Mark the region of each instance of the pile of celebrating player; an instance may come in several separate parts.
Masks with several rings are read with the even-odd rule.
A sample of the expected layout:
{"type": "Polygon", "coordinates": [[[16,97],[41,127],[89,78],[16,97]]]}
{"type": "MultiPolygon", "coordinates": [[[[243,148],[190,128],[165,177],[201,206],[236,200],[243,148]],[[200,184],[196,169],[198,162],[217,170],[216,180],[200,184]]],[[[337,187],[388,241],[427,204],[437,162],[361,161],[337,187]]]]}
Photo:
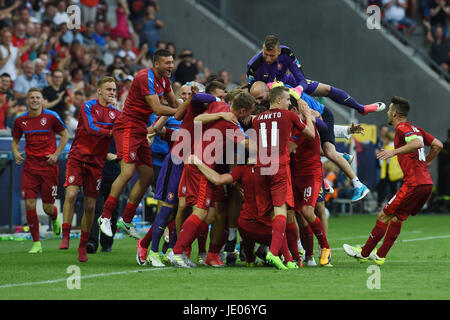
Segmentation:
{"type": "MultiPolygon", "coordinates": [[[[344,91],[322,83],[305,79],[301,66],[291,49],[281,45],[275,36],[267,36],[261,51],[250,60],[247,70],[249,86],[226,93],[225,84],[213,78],[202,91],[194,84],[189,85],[192,94],[182,102],[175,97],[169,79],[174,66],[171,53],[163,49],[155,51],[152,67],[138,72],[134,78],[122,112],[113,107],[116,96],[116,85],[113,78],[105,77],[98,82],[97,99],[85,101],[80,113],[80,119],[67,164],[65,181],[66,193],[61,227],[54,204],[57,193],[58,169],[56,162],[68,139],[64,123],[56,114],[43,108],[42,92],[31,88],[27,96],[30,111],[15,120],[12,149],[17,163],[25,162],[22,177],[22,196],[26,201],[27,217],[34,243],[30,253],[42,253],[36,209],[36,197],[41,194],[45,213],[52,217],[54,236],[62,235],[61,249],[68,249],[75,202],[79,189],[83,187],[84,209],[78,255],[80,263],[88,260],[86,246],[94,219],[95,204],[102,179],[102,171],[105,161],[119,161],[121,172],[113,183],[98,223],[102,234],[113,237],[111,218],[123,189],[137,171],[139,178],[130,192],[128,202],[116,227],[137,240],[136,260],[138,264],[162,267],[169,264],[187,268],[197,266],[190,258],[192,243],[198,241],[198,264],[220,267],[225,265],[221,250],[228,252],[227,263],[233,263],[238,229],[241,240],[241,256],[249,266],[254,266],[257,256],[280,270],[297,269],[305,264],[311,266],[315,265],[313,246],[315,235],[320,247],[319,265],[331,267],[331,249],[327,238],[328,228],[324,203],[324,185],[321,154],[339,166],[354,185],[352,202],[361,201],[370,190],[361,183],[349,164],[351,156],[336,152],[335,136],[348,138],[350,134],[363,132],[361,126],[335,126],[333,116],[329,109],[310,96],[325,96],[364,115],[385,110],[385,104],[379,102],[362,106],[344,91]],[[157,179],[155,196],[160,202],[160,208],[152,227],[142,240],[132,222],[136,209],[154,178],[150,145],[155,134],[169,143],[170,148],[157,179]],[[170,231],[170,243],[165,255],[158,249],[166,226],[170,231]],[[171,117],[182,121],[179,131],[164,126],[171,117]],[[25,160],[19,150],[20,137],[25,134],[25,160]],[[107,152],[113,137],[117,151],[116,156],[107,152]],[[156,121],[148,127],[151,113],[159,115],[156,121]],[[57,148],[55,132],[62,136],[57,148]],[[305,256],[299,254],[299,245],[304,248],[305,256]],[[210,240],[207,252],[205,243],[209,233],[210,240]]],[[[397,155],[405,177],[403,186],[379,214],[376,225],[364,247],[343,246],[346,253],[362,262],[372,259],[381,266],[400,231],[402,221],[418,212],[429,198],[432,184],[427,165],[440,151],[442,143],[426,132],[408,122],[409,102],[394,96],[389,107],[388,120],[396,128],[395,149],[382,151],[377,157],[383,160],[397,155]],[[385,236],[383,243],[378,252],[374,247],[385,236]],[[424,145],[431,146],[430,152],[425,156],[424,145]]]]}

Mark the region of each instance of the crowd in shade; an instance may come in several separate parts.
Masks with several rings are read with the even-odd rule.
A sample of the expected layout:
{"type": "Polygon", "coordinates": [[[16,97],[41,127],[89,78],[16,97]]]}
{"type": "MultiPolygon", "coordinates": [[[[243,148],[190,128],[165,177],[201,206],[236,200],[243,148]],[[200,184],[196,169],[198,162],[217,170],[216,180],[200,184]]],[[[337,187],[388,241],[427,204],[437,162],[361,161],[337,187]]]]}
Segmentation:
{"type": "Polygon", "coordinates": [[[163,20],[158,15],[159,5],[157,0],[120,0],[116,1],[100,0],[30,0],[1,0],[0,5],[0,135],[9,135],[15,118],[27,111],[26,94],[30,87],[39,87],[44,93],[45,107],[58,113],[67,125],[70,135],[74,135],[78,121],[79,111],[85,101],[96,97],[96,83],[103,75],[111,75],[116,79],[118,86],[117,108],[122,107],[134,76],[138,71],[152,66],[152,56],[156,49],[164,48],[172,51],[175,62],[175,69],[172,75],[173,88],[177,93],[184,83],[194,81],[205,84],[207,78],[213,75],[221,77],[230,89],[238,85],[232,82],[231,74],[226,70],[211,70],[204,61],[197,58],[190,48],[178,49],[170,39],[161,39],[160,30],[166,27],[163,20]],[[74,22],[68,8],[74,4],[80,9],[81,15],[80,28],[73,27],[74,22]]]}

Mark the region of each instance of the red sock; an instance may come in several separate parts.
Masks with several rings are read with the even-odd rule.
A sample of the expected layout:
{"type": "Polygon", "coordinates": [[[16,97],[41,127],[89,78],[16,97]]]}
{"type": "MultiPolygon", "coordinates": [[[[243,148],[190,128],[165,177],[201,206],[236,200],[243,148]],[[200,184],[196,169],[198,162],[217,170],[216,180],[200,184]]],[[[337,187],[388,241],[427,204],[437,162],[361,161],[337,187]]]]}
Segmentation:
{"type": "Polygon", "coordinates": [[[136,209],[138,205],[135,205],[129,202],[128,202],[122,216],[123,221],[127,223],[131,223],[136,211],[136,209]]]}
{"type": "Polygon", "coordinates": [[[314,243],[313,238],[313,233],[309,225],[305,227],[300,226],[300,239],[303,247],[304,247],[306,256],[313,256],[314,253],[313,250],[314,243]]]}
{"type": "Polygon", "coordinates": [[[34,242],[40,241],[39,230],[39,222],[38,217],[36,212],[36,208],[31,210],[27,210],[26,213],[27,222],[30,229],[30,231],[32,238],[34,242]]]}
{"type": "Polygon", "coordinates": [[[378,220],[377,219],[376,224],[371,233],[367,241],[363,247],[362,250],[361,255],[364,257],[368,257],[369,255],[383,237],[386,232],[388,225],[388,224],[378,220]]]}
{"type": "Polygon", "coordinates": [[[79,248],[85,248],[88,241],[89,240],[90,232],[87,232],[82,230],[81,232],[79,248]]]}
{"type": "Polygon", "coordinates": [[[397,222],[391,221],[385,237],[381,246],[377,251],[377,255],[382,258],[385,258],[390,249],[393,245],[394,243],[401,231],[402,222],[400,221],[397,222]]]}
{"type": "Polygon", "coordinates": [[[112,213],[115,209],[117,205],[117,199],[114,197],[110,195],[104,204],[103,212],[101,217],[111,219],[112,213]]]}
{"type": "Polygon", "coordinates": [[[58,211],[56,206],[53,207],[53,211],[52,215],[49,216],[52,218],[52,220],[56,220],[57,218],[58,211]]]}
{"type": "Polygon", "coordinates": [[[199,227],[198,233],[197,234],[198,248],[198,252],[206,252],[206,244],[208,233],[208,224],[204,221],[203,220],[199,227]]]}
{"type": "Polygon", "coordinates": [[[293,222],[286,225],[286,237],[289,250],[293,256],[294,260],[300,261],[300,259],[297,241],[298,238],[297,229],[295,222],[293,222]]]}
{"type": "Polygon", "coordinates": [[[186,249],[194,240],[198,229],[202,221],[201,219],[192,213],[186,220],[183,224],[178,238],[176,243],[173,249],[173,254],[182,254],[186,249]]]}
{"type": "Polygon", "coordinates": [[[172,240],[172,239],[175,229],[175,220],[171,222],[170,222],[168,226],[169,230],[169,244],[172,240]]]}
{"type": "Polygon", "coordinates": [[[321,222],[319,218],[317,216],[315,220],[310,226],[314,234],[318,240],[319,244],[321,248],[330,248],[321,222]]]}
{"type": "Polygon", "coordinates": [[[140,243],[141,247],[148,248],[152,240],[152,238],[153,224],[150,229],[147,232],[145,236],[141,241],[140,243]]]}
{"type": "Polygon", "coordinates": [[[70,238],[71,223],[64,223],[63,222],[62,227],[63,238],[70,238]]]}
{"type": "Polygon", "coordinates": [[[285,262],[293,261],[293,259],[290,253],[288,245],[287,238],[286,233],[283,239],[281,250],[281,252],[284,258],[285,262]]]}
{"type": "Polygon", "coordinates": [[[286,217],[282,215],[277,215],[272,221],[272,237],[271,239],[270,252],[277,257],[283,244],[283,240],[285,235],[286,225],[286,217]]]}

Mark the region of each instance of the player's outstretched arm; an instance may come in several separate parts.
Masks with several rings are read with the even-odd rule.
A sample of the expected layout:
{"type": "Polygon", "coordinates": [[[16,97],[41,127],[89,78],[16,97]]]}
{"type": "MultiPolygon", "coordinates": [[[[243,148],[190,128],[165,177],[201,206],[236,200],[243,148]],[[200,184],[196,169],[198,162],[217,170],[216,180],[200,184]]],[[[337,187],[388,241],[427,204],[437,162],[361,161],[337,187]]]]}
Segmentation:
{"type": "Polygon", "coordinates": [[[223,174],[219,174],[214,170],[204,164],[198,157],[194,155],[190,155],[188,159],[188,162],[197,166],[197,167],[207,179],[209,181],[215,185],[218,186],[233,183],[233,179],[230,173],[223,174]]]}
{"type": "Polygon", "coordinates": [[[430,148],[429,152],[426,157],[426,162],[429,163],[436,157],[443,148],[443,143],[439,140],[435,138],[432,142],[430,148]]]}
{"type": "Polygon", "coordinates": [[[237,117],[231,112],[225,112],[209,113],[205,113],[198,115],[195,119],[194,117],[194,122],[200,122],[203,124],[205,124],[221,119],[231,122],[237,125],[239,123],[237,117]]]}
{"type": "Polygon", "coordinates": [[[149,95],[145,96],[145,99],[148,104],[156,115],[160,115],[171,116],[175,115],[175,114],[177,110],[176,108],[168,107],[160,104],[160,102],[159,97],[155,94],[151,94],[153,95],[149,95]]]}
{"type": "Polygon", "coordinates": [[[59,134],[61,136],[60,141],[56,150],[53,154],[47,155],[47,163],[51,164],[49,165],[53,165],[57,162],[60,155],[64,149],[69,139],[69,135],[67,129],[65,129],[57,134],[59,134]]]}

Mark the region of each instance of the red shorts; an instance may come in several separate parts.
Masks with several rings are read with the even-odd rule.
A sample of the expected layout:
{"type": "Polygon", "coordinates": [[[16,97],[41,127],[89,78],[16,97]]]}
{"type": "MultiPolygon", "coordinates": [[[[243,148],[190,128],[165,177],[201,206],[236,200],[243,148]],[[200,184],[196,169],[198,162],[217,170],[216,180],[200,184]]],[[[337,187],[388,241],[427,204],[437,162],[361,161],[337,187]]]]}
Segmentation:
{"type": "Polygon", "coordinates": [[[246,241],[253,241],[253,242],[270,246],[272,235],[272,228],[264,223],[254,220],[248,220],[239,216],[238,223],[239,233],[242,238],[246,241]]]}
{"type": "Polygon", "coordinates": [[[305,176],[301,176],[293,177],[293,190],[295,206],[295,211],[301,214],[303,206],[310,206],[315,207],[322,185],[323,181],[322,175],[307,175],[305,176]]]}
{"type": "Polygon", "coordinates": [[[83,192],[84,196],[93,198],[97,198],[100,187],[102,179],[102,175],[103,171],[101,167],[94,166],[88,163],[83,162],[73,158],[69,158],[66,168],[66,177],[64,187],[71,186],[71,185],[83,187],[83,192]]]}
{"type": "Polygon", "coordinates": [[[49,166],[48,169],[36,170],[32,170],[24,168],[22,172],[22,176],[21,191],[23,199],[37,199],[39,192],[43,203],[53,204],[57,196],[58,188],[58,184],[59,170],[58,166],[52,167],[49,166]]]}
{"type": "Polygon", "coordinates": [[[152,158],[151,149],[148,141],[146,135],[146,131],[140,130],[136,130],[133,124],[127,124],[125,125],[118,125],[113,127],[113,135],[116,145],[117,152],[117,156],[118,160],[122,159],[127,163],[136,163],[136,165],[140,165],[144,164],[152,168],[152,158]]]}
{"type": "Polygon", "coordinates": [[[213,201],[214,203],[219,202],[225,202],[227,199],[227,194],[225,190],[225,186],[214,186],[213,193],[213,197],[212,195],[213,201]]]}
{"type": "Polygon", "coordinates": [[[291,176],[289,165],[280,165],[277,173],[273,175],[261,175],[261,167],[255,167],[255,186],[256,200],[258,212],[259,215],[264,215],[271,211],[274,206],[279,207],[285,203],[292,208],[294,204],[292,189],[291,176]]]}
{"type": "Polygon", "coordinates": [[[206,178],[195,166],[191,165],[185,164],[179,186],[179,197],[186,197],[186,204],[189,206],[196,206],[201,209],[208,210],[209,208],[214,206],[214,201],[213,197],[214,189],[215,188],[206,178]]]}
{"type": "Polygon", "coordinates": [[[401,187],[393,197],[386,205],[383,210],[386,215],[395,215],[399,220],[403,221],[407,219],[409,215],[415,215],[421,210],[424,205],[428,200],[431,194],[432,190],[432,185],[425,185],[411,186],[403,184],[401,187]]]}

